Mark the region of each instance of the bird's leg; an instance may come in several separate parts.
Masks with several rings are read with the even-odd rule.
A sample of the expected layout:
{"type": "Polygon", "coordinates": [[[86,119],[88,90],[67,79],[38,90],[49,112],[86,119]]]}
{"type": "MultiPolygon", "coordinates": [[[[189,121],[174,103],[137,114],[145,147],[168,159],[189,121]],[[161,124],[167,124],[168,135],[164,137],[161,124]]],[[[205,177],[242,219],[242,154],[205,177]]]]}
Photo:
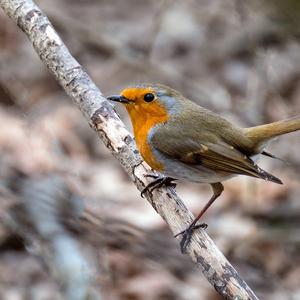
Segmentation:
{"type": "Polygon", "coordinates": [[[206,229],[207,228],[207,224],[203,223],[198,225],[196,225],[198,221],[212,204],[216,199],[220,196],[224,189],[223,185],[220,183],[213,183],[211,184],[213,191],[213,195],[198,215],[188,227],[184,230],[174,236],[175,237],[182,235],[182,239],[180,243],[181,251],[183,253],[185,253],[188,245],[189,244],[194,230],[200,228],[206,229]]]}
{"type": "Polygon", "coordinates": [[[155,179],[145,187],[141,192],[141,196],[143,197],[146,192],[148,192],[152,193],[153,191],[154,190],[163,186],[163,185],[174,188],[176,187],[176,184],[172,181],[176,180],[176,179],[169,177],[162,177],[158,175],[148,174],[144,176],[146,177],[150,177],[155,179]]]}

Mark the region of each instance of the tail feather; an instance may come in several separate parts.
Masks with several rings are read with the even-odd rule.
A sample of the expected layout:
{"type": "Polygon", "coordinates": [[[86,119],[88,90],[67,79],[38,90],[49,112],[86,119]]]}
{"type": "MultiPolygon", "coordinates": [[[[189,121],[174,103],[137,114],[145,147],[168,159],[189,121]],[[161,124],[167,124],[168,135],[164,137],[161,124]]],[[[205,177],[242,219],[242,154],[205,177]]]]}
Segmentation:
{"type": "Polygon", "coordinates": [[[244,129],[245,134],[250,140],[254,144],[254,148],[258,148],[262,149],[269,140],[278,136],[295,131],[300,130],[300,115],[293,117],[288,119],[275,122],[258,126],[247,128],[244,129]]]}
{"type": "Polygon", "coordinates": [[[259,177],[265,180],[273,182],[279,184],[283,184],[283,183],[280,179],[269,173],[259,167],[257,167],[257,170],[259,177]]]}
{"type": "Polygon", "coordinates": [[[266,151],[262,151],[261,154],[268,157],[275,159],[276,159],[285,163],[286,164],[290,164],[285,160],[283,159],[278,157],[271,153],[266,151]]]}

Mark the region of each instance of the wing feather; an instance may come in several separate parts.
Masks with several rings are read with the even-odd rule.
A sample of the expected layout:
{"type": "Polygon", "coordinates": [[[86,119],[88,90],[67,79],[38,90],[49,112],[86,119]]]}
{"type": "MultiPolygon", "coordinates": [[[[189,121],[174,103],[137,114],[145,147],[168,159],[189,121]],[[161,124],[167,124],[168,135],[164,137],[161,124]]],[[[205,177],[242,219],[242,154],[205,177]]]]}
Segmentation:
{"type": "Polygon", "coordinates": [[[258,167],[252,160],[252,159],[229,143],[227,139],[213,135],[201,136],[201,134],[195,136],[195,129],[187,131],[185,132],[192,132],[193,137],[186,134],[179,140],[178,135],[174,134],[174,130],[170,130],[170,126],[162,126],[156,130],[151,139],[152,144],[157,150],[170,157],[190,165],[200,165],[219,173],[228,174],[240,174],[260,178],[278,183],[282,183],[279,179],[258,167]]]}

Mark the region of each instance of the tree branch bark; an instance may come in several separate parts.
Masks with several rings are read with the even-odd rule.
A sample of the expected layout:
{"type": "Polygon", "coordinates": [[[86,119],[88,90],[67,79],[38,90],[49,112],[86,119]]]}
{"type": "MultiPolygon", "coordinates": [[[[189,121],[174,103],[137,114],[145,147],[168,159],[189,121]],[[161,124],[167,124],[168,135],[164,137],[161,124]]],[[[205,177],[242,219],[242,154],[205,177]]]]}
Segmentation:
{"type": "MultiPolygon", "coordinates": [[[[138,152],[133,138],[115,112],[112,106],[102,95],[100,91],[80,65],[72,56],[42,11],[30,0],[0,0],[0,5],[9,17],[14,20],[21,29],[25,32],[40,58],[81,111],[107,147],[123,167],[139,190],[142,190],[150,181],[144,175],[152,172],[148,165],[143,162],[138,152]]],[[[193,236],[187,252],[195,263],[201,268],[204,275],[224,299],[244,299],[251,300],[258,299],[216,246],[204,230],[197,230],[193,236]]],[[[180,232],[192,221],[193,217],[173,189],[160,188],[151,195],[147,195],[147,199],[153,207],[166,222],[174,234],[180,232]]]]}

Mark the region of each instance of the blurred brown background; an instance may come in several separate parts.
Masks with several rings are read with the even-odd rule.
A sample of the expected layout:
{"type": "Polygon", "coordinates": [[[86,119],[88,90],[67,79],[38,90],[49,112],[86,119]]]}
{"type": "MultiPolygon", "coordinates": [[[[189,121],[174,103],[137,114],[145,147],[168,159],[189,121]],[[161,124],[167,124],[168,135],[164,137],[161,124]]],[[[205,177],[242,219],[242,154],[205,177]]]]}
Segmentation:
{"type": "MultiPolygon", "coordinates": [[[[78,110],[57,84],[37,56],[24,34],[0,10],[0,273],[0,299],[8,300],[29,299],[64,299],[65,287],[48,267],[52,262],[43,256],[44,248],[51,254],[51,243],[36,230],[22,231],[23,226],[30,218],[22,203],[26,197],[24,189],[31,190],[32,184],[44,176],[59,175],[75,198],[86,208],[85,213],[70,213],[69,203],[63,213],[56,213],[61,229],[76,242],[84,257],[93,268],[90,282],[95,295],[102,295],[102,299],[141,300],[173,300],[220,299],[201,273],[179,249],[160,217],[140,195],[116,161],[98,139],[78,110]]],[[[298,1],[220,0],[179,1],[97,0],[41,0],[36,2],[48,16],[71,52],[97,83],[104,95],[114,94],[127,85],[142,82],[158,82],[169,85],[203,106],[219,113],[241,126],[256,125],[300,114],[300,45],[299,34],[300,6],[298,1]]],[[[223,252],[262,300],[300,299],[300,199],[300,134],[293,133],[274,141],[267,149],[285,161],[262,158],[260,165],[285,181],[283,186],[241,176],[225,183],[225,192],[205,216],[209,233],[223,252]]],[[[179,182],[177,189],[187,205],[194,213],[198,212],[207,200],[211,192],[208,186],[179,182]]],[[[116,107],[122,119],[130,126],[127,115],[121,107],[116,107]]]]}

